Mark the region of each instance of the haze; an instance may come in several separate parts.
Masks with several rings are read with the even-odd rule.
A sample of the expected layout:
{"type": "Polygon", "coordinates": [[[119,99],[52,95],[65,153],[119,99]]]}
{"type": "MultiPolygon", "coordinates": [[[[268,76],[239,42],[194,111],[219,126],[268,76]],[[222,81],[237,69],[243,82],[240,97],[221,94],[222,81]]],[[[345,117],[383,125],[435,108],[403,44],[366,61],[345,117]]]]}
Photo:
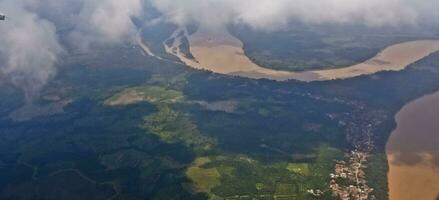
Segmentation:
{"type": "Polygon", "coordinates": [[[182,26],[195,23],[201,24],[210,29],[220,28],[232,24],[243,24],[262,31],[271,31],[285,28],[292,22],[315,24],[359,24],[376,27],[389,26],[407,26],[415,28],[437,26],[439,15],[434,8],[439,8],[439,1],[431,0],[414,1],[410,0],[322,0],[318,1],[298,0],[197,0],[85,0],[0,0],[0,11],[8,16],[9,20],[0,24],[0,76],[7,79],[24,90],[29,101],[36,95],[40,89],[56,72],[56,64],[59,60],[59,55],[66,54],[72,49],[86,51],[101,46],[133,41],[137,29],[132,19],[138,18],[151,11],[145,8],[152,6],[157,9],[162,15],[150,22],[165,21],[182,26]],[[59,31],[68,32],[68,37],[63,38],[59,35],[59,31]]]}

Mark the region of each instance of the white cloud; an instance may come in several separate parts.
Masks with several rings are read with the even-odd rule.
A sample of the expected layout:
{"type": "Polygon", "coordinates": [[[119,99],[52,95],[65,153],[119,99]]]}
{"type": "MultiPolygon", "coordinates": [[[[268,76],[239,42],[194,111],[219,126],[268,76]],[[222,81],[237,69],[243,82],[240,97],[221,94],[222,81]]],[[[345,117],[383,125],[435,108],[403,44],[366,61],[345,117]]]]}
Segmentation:
{"type": "Polygon", "coordinates": [[[276,29],[286,24],[291,21],[296,21],[313,24],[330,23],[356,23],[365,24],[370,26],[401,25],[412,25],[416,24],[422,20],[430,19],[430,22],[435,23],[437,15],[431,15],[437,12],[432,8],[439,8],[439,1],[433,0],[421,0],[417,1],[411,0],[151,0],[157,9],[164,13],[168,20],[177,24],[184,24],[192,22],[215,25],[223,25],[229,23],[243,23],[259,29],[276,29]]]}
{"type": "Polygon", "coordinates": [[[8,20],[0,23],[0,73],[17,86],[23,89],[27,100],[31,101],[37,95],[39,91],[56,73],[56,65],[59,55],[65,52],[59,41],[57,33],[57,26],[63,27],[67,24],[75,27],[70,34],[70,43],[87,50],[90,45],[111,44],[117,44],[132,39],[136,29],[130,17],[140,15],[142,11],[142,0],[0,0],[0,10],[8,15],[8,20]]]}
{"type": "Polygon", "coordinates": [[[58,40],[57,30],[68,30],[73,27],[69,34],[70,43],[80,48],[87,49],[92,46],[119,44],[133,39],[137,29],[130,18],[139,17],[144,14],[143,3],[150,3],[163,14],[163,18],[175,24],[182,25],[195,22],[200,23],[206,28],[214,28],[233,23],[249,25],[255,29],[269,30],[281,28],[292,21],[315,24],[330,23],[348,23],[365,24],[371,26],[432,24],[439,25],[438,0],[0,0],[0,9],[10,17],[8,21],[0,23],[0,71],[18,86],[22,87],[29,99],[55,74],[56,70],[55,66],[59,55],[64,52],[58,40]]]}
{"type": "Polygon", "coordinates": [[[0,67],[0,71],[13,83],[24,90],[26,98],[29,102],[34,97],[45,83],[54,75],[56,70],[54,66],[57,61],[57,56],[64,51],[58,42],[54,25],[48,21],[40,18],[36,15],[24,9],[24,6],[21,1],[12,1],[2,1],[0,5],[8,13],[13,13],[15,16],[0,24],[0,54],[1,58],[0,67]]]}
{"type": "Polygon", "coordinates": [[[122,41],[132,39],[136,29],[130,17],[140,16],[142,12],[142,4],[141,0],[84,0],[83,3],[82,8],[79,14],[76,18],[76,25],[75,29],[71,34],[71,38],[74,42],[74,44],[79,44],[83,47],[87,47],[91,44],[116,44],[122,41]]]}

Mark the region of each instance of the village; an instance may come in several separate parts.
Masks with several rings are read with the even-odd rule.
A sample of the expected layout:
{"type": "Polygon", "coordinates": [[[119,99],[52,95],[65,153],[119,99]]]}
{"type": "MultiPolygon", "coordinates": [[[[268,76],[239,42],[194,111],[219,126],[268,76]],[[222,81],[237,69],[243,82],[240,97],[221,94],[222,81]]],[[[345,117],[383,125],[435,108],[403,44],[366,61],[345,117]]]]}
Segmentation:
{"type": "Polygon", "coordinates": [[[330,177],[329,190],[311,189],[307,192],[316,197],[321,197],[326,192],[330,192],[333,196],[338,197],[342,200],[375,200],[376,198],[373,194],[374,189],[368,186],[367,183],[365,170],[367,166],[366,164],[370,155],[370,153],[374,148],[373,138],[374,129],[384,121],[388,116],[384,112],[377,110],[369,111],[365,111],[366,105],[361,102],[344,100],[340,98],[330,98],[309,93],[301,95],[317,100],[348,105],[353,108],[351,112],[345,113],[331,113],[327,114],[327,117],[334,121],[338,121],[339,126],[344,127],[346,138],[352,146],[354,150],[346,154],[346,159],[341,161],[337,161],[334,168],[334,173],[329,174],[330,177]]]}
{"type": "Polygon", "coordinates": [[[332,192],[333,196],[338,196],[342,200],[373,200],[376,198],[371,194],[374,190],[367,185],[366,176],[364,170],[366,167],[365,163],[368,157],[368,153],[357,151],[352,151],[349,155],[349,162],[340,161],[336,164],[335,169],[335,173],[331,174],[330,188],[332,192]]]}

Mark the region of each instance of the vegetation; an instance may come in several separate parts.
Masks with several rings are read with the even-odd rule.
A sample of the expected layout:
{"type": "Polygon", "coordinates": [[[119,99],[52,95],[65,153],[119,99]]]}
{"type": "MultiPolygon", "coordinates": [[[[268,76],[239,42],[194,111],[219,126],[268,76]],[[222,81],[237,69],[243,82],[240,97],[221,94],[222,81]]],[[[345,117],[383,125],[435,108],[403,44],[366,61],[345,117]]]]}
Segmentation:
{"type": "MultiPolygon", "coordinates": [[[[439,90],[439,53],[435,54],[401,72],[386,72],[346,80],[310,83],[252,80],[191,70],[182,66],[142,55],[140,49],[128,44],[95,52],[91,55],[73,54],[61,64],[59,74],[42,92],[37,104],[43,104],[61,100],[72,100],[63,109],[62,113],[37,117],[26,121],[17,122],[10,119],[9,114],[25,103],[19,90],[5,83],[0,83],[0,178],[0,199],[202,199],[316,199],[307,193],[308,189],[326,189],[329,182],[329,175],[334,169],[334,160],[343,159],[343,153],[352,149],[351,139],[362,136],[362,127],[372,124],[371,132],[375,148],[366,172],[369,185],[375,188],[376,199],[387,199],[387,165],[384,149],[387,138],[394,127],[393,116],[404,104],[427,93],[439,90]],[[225,102],[234,101],[232,112],[228,109],[207,108],[194,102],[225,102]],[[137,97],[141,100],[115,106],[107,106],[129,95],[137,97]],[[369,119],[380,119],[379,123],[369,123],[369,119]]],[[[321,199],[332,199],[331,195],[325,194],[321,199]]]]}
{"type": "Polygon", "coordinates": [[[203,168],[203,165],[208,164],[211,160],[207,157],[201,157],[196,159],[192,165],[187,169],[186,174],[194,183],[194,187],[196,192],[202,192],[210,194],[210,193],[212,189],[220,184],[220,179],[221,175],[220,174],[216,168],[203,168]]]}
{"type": "Polygon", "coordinates": [[[193,148],[197,150],[210,150],[215,144],[215,140],[205,136],[200,133],[197,127],[188,117],[183,114],[173,110],[167,105],[160,105],[158,112],[148,116],[144,118],[144,126],[147,131],[153,134],[158,136],[161,140],[167,143],[180,143],[193,148]]]}
{"type": "Polygon", "coordinates": [[[375,192],[376,195],[385,199],[388,199],[388,186],[387,179],[384,177],[387,177],[388,168],[388,164],[387,160],[386,155],[385,153],[375,153],[377,154],[373,154],[369,161],[368,166],[368,167],[365,172],[366,172],[367,180],[370,182],[367,184],[375,186],[374,188],[375,192]]]}
{"type": "Polygon", "coordinates": [[[404,30],[388,28],[375,29],[367,27],[343,25],[337,26],[309,26],[301,24],[292,24],[290,29],[285,29],[281,31],[271,32],[255,31],[251,28],[240,26],[231,27],[233,34],[243,41],[246,55],[254,62],[264,67],[278,70],[297,71],[301,71],[313,69],[325,69],[349,66],[363,62],[378,54],[384,48],[392,44],[421,38],[436,37],[432,33],[422,33],[422,31],[412,32],[404,30]]]}
{"type": "Polygon", "coordinates": [[[310,171],[309,164],[307,163],[288,163],[287,168],[288,171],[295,173],[300,174],[304,176],[308,176],[310,175],[310,171]]]}
{"type": "Polygon", "coordinates": [[[180,44],[179,48],[183,54],[184,54],[186,58],[194,60],[195,58],[192,54],[190,50],[190,45],[189,41],[187,37],[183,36],[180,42],[182,43],[180,44]]]}
{"type": "Polygon", "coordinates": [[[324,188],[329,182],[329,177],[324,175],[326,170],[331,170],[330,166],[334,165],[334,160],[340,158],[340,152],[328,152],[328,147],[323,146],[314,150],[318,157],[315,161],[305,164],[278,162],[271,162],[259,161],[245,155],[221,154],[216,156],[202,157],[197,158],[192,166],[187,169],[186,174],[194,183],[195,192],[204,192],[208,194],[211,199],[232,199],[247,198],[284,199],[312,199],[312,196],[307,193],[307,190],[317,187],[324,188]],[[297,169],[306,169],[306,173],[303,171],[297,171],[297,169]]]}
{"type": "Polygon", "coordinates": [[[174,90],[170,90],[162,87],[156,86],[144,86],[140,87],[129,88],[122,91],[111,97],[105,101],[105,105],[125,105],[137,103],[145,101],[155,104],[168,104],[177,103],[183,100],[185,98],[181,92],[174,90]]]}

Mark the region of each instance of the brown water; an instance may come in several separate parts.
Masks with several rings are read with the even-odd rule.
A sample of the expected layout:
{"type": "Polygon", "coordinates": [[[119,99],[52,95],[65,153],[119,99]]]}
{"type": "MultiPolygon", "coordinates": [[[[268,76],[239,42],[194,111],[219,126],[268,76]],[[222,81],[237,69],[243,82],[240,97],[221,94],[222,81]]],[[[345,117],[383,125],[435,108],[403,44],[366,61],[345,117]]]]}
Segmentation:
{"type": "MultiPolygon", "coordinates": [[[[194,68],[208,70],[218,73],[253,78],[264,78],[276,80],[286,80],[293,79],[307,82],[339,79],[343,79],[385,71],[401,71],[411,64],[424,58],[432,53],[439,51],[439,40],[421,40],[396,44],[388,47],[366,62],[337,69],[309,71],[305,72],[294,72],[280,71],[264,68],[253,63],[244,53],[242,42],[228,33],[226,29],[206,30],[201,27],[195,34],[188,36],[186,29],[185,31],[190,43],[190,50],[195,59],[189,59],[178,51],[178,41],[171,47],[166,47],[168,52],[177,56],[186,64],[194,68]],[[172,51],[176,47],[177,51],[172,51]]],[[[388,175],[390,196],[390,200],[439,200],[439,92],[432,95],[426,96],[408,104],[397,114],[396,119],[398,126],[389,139],[387,146],[387,155],[389,162],[389,171],[388,175]]],[[[178,34],[179,29],[173,37],[178,34]]]]}
{"type": "Polygon", "coordinates": [[[363,63],[351,66],[348,66],[336,69],[308,71],[304,72],[295,72],[281,71],[264,68],[252,62],[245,54],[243,48],[243,44],[240,40],[233,36],[224,28],[222,29],[209,30],[201,28],[194,34],[189,36],[190,46],[190,50],[196,61],[187,59],[177,54],[183,62],[192,67],[199,69],[203,69],[223,74],[234,75],[251,78],[264,78],[276,80],[287,80],[292,79],[309,82],[312,81],[319,81],[350,78],[362,75],[371,74],[382,71],[397,71],[402,70],[411,64],[439,50],[439,40],[422,40],[402,43],[390,46],[382,51],[378,55],[363,63]]]}
{"type": "MultiPolygon", "coordinates": [[[[317,81],[343,79],[385,71],[401,71],[411,64],[424,58],[432,53],[439,51],[439,40],[421,40],[396,44],[388,47],[366,62],[337,69],[301,72],[297,73],[273,70],[261,67],[252,62],[244,53],[242,42],[223,30],[209,31],[201,29],[198,32],[189,37],[192,53],[196,60],[185,63],[199,69],[204,69],[223,74],[227,74],[253,78],[264,78],[278,80],[284,80],[293,79],[303,81],[317,81]]],[[[390,170],[388,174],[391,200],[435,200],[439,199],[439,93],[422,98],[409,104],[401,110],[396,117],[399,126],[392,134],[388,143],[387,150],[390,170]]]]}
{"type": "Polygon", "coordinates": [[[389,184],[390,200],[412,200],[416,199],[423,200],[437,200],[439,197],[439,91],[437,93],[423,97],[408,104],[396,115],[397,127],[393,132],[387,144],[387,155],[389,162],[389,169],[388,178],[389,184]]]}

